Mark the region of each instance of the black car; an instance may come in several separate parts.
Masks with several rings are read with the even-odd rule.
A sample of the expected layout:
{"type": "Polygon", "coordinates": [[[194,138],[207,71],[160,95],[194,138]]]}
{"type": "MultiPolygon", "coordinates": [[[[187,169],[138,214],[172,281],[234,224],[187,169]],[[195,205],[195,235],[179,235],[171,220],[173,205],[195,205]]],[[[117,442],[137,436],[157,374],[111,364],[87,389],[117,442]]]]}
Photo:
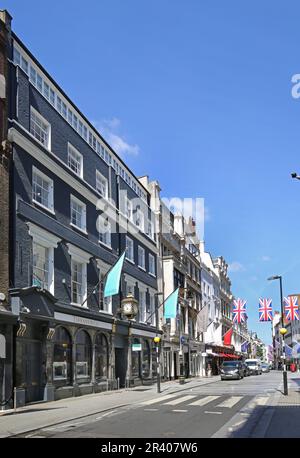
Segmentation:
{"type": "Polygon", "coordinates": [[[220,368],[220,372],[221,380],[236,379],[242,379],[244,376],[244,369],[241,361],[224,361],[220,368]]]}

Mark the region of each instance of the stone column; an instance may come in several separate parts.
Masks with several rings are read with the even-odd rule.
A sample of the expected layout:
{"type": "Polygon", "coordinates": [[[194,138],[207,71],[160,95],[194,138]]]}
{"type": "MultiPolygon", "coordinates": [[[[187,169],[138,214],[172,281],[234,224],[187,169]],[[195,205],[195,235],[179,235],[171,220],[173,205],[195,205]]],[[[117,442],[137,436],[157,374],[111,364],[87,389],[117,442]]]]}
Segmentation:
{"type": "Polygon", "coordinates": [[[132,377],[132,330],[130,326],[128,329],[128,350],[127,365],[126,378],[127,382],[127,386],[130,386],[131,381],[132,377]]]}
{"type": "Polygon", "coordinates": [[[73,384],[73,396],[77,396],[78,394],[78,386],[76,374],[76,330],[73,330],[72,335],[72,366],[73,384]]]}
{"type": "Polygon", "coordinates": [[[46,330],[45,353],[45,360],[46,368],[45,366],[46,376],[46,384],[44,390],[44,401],[55,401],[55,388],[53,384],[53,341],[52,341],[55,331],[54,327],[49,326],[46,330]]]}
{"type": "Polygon", "coordinates": [[[110,334],[110,338],[109,342],[110,346],[109,351],[109,369],[108,378],[112,380],[114,385],[115,385],[116,381],[115,362],[115,338],[116,326],[117,325],[113,324],[112,329],[112,333],[110,334]]]}

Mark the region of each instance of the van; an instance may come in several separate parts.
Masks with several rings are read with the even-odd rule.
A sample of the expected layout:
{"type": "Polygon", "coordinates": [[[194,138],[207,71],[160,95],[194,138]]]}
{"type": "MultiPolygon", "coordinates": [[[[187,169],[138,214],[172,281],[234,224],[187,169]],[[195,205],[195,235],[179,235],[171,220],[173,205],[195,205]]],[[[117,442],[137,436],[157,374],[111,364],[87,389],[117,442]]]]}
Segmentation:
{"type": "Polygon", "coordinates": [[[261,361],[258,359],[246,359],[245,362],[247,365],[249,369],[251,374],[259,375],[263,374],[262,373],[261,361]]]}

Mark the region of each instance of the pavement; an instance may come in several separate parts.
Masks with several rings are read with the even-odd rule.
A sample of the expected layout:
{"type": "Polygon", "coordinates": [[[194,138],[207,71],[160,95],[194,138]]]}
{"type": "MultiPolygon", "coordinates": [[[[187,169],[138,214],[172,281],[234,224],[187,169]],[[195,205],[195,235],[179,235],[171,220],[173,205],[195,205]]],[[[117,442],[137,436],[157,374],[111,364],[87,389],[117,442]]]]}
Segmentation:
{"type": "Polygon", "coordinates": [[[133,437],[174,438],[178,437],[249,438],[300,437],[300,374],[288,374],[289,396],[283,396],[282,372],[272,371],[265,375],[247,377],[240,381],[220,381],[219,377],[199,378],[188,379],[184,385],[179,385],[178,381],[166,382],[161,385],[161,391],[158,395],[156,385],[140,387],[73,398],[47,403],[37,403],[12,411],[0,412],[0,437],[102,437],[126,438],[133,437]]]}

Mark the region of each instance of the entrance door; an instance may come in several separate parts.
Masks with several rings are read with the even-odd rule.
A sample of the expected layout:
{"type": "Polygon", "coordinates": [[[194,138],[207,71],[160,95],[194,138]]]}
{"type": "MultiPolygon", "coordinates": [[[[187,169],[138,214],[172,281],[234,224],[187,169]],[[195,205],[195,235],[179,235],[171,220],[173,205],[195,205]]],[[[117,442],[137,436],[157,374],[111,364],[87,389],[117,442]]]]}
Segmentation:
{"type": "Polygon", "coordinates": [[[26,403],[38,401],[43,399],[43,391],[41,386],[43,369],[42,367],[41,346],[41,342],[39,341],[23,339],[17,339],[16,358],[16,368],[17,386],[25,388],[26,394],[25,401],[26,403]]]}
{"type": "Polygon", "coordinates": [[[177,379],[178,377],[177,363],[177,359],[175,351],[173,354],[174,360],[174,379],[177,379]]]}
{"type": "Polygon", "coordinates": [[[115,370],[116,378],[120,378],[120,386],[121,388],[125,387],[125,383],[127,367],[127,360],[125,352],[125,349],[121,348],[115,348],[115,370]]]}

